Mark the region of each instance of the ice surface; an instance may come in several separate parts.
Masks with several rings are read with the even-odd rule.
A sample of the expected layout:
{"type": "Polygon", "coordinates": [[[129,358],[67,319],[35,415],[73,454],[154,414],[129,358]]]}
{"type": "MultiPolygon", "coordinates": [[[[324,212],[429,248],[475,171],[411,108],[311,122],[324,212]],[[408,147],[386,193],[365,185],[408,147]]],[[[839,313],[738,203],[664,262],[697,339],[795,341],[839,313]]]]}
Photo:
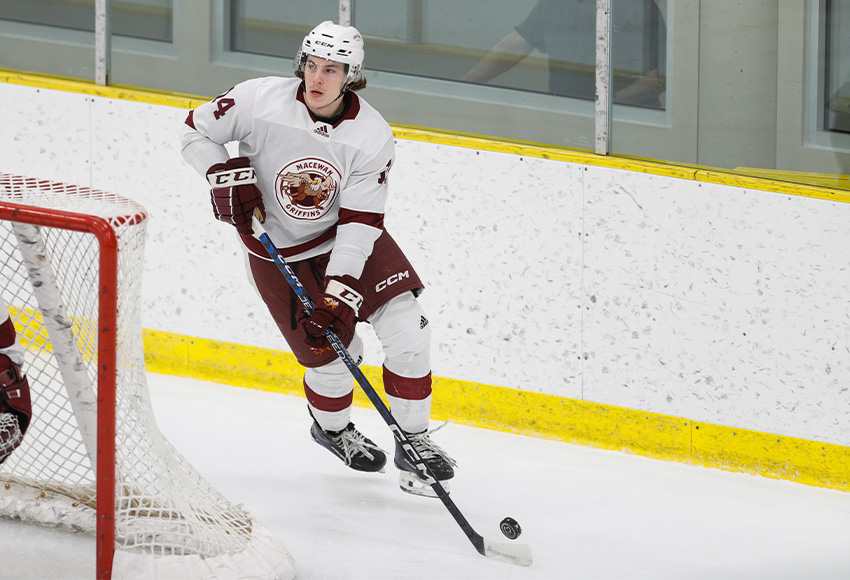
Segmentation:
{"type": "MultiPolygon", "coordinates": [[[[213,485],[235,503],[243,503],[281,538],[295,557],[299,578],[307,580],[403,580],[681,579],[746,578],[797,579],[847,579],[850,575],[850,494],[742,474],[731,473],[450,424],[433,437],[459,461],[458,475],[452,483],[452,498],[477,532],[492,541],[507,542],[498,529],[502,517],[513,516],[524,528],[518,541],[530,544],[536,561],[528,569],[480,557],[440,501],[403,494],[397,487],[397,474],[391,466],[385,474],[362,474],[347,469],[334,457],[311,441],[305,399],[149,373],[153,403],[161,430],[213,485]]],[[[0,578],[94,578],[94,539],[0,520],[0,578]]],[[[352,417],[361,430],[385,449],[392,449],[392,435],[375,410],[356,407],[352,417]]]]}

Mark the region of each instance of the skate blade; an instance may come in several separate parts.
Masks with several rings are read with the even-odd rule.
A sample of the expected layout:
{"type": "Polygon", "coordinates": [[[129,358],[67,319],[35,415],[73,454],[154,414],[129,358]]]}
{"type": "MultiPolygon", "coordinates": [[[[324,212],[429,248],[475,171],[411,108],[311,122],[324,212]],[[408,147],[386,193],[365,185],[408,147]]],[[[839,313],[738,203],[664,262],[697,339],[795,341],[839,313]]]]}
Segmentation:
{"type": "MultiPolygon", "coordinates": [[[[403,470],[399,472],[399,485],[402,491],[417,496],[434,498],[438,497],[436,493],[430,485],[422,479],[411,473],[403,470]]],[[[439,482],[448,495],[450,491],[447,480],[439,482]]]]}

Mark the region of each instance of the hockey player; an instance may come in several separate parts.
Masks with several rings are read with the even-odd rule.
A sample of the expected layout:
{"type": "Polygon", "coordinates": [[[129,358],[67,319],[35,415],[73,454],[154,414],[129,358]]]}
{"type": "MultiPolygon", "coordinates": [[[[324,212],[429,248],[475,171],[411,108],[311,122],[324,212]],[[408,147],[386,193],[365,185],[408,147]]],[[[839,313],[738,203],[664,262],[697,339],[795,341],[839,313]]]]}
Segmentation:
{"type": "MultiPolygon", "coordinates": [[[[354,379],[322,334],[332,327],[356,361],[362,356],[362,344],[354,329],[358,320],[370,323],[384,349],[383,378],[385,390],[394,417],[442,484],[453,477],[455,463],[429,436],[428,426],[431,403],[430,325],[416,298],[424,286],[399,247],[384,227],[384,213],[388,192],[388,176],[394,161],[393,132],[380,114],[355,93],[367,85],[362,73],[364,42],[357,29],[325,21],[305,37],[294,62],[295,78],[265,77],[244,82],[190,112],[180,135],[185,160],[210,181],[214,217],[237,228],[246,254],[248,275],[300,364],[306,368],[303,381],[311,417],[311,437],[356,471],[383,471],[387,455],[350,422],[354,379]],[[251,216],[256,207],[262,213],[265,229],[317,305],[309,317],[258,240],[252,237],[251,216]],[[223,145],[237,140],[240,156],[231,159],[223,145]]],[[[397,444],[395,460],[403,490],[420,495],[433,495],[397,444]]]]}
{"type": "Polygon", "coordinates": [[[21,370],[24,364],[24,352],[17,339],[17,334],[9,314],[6,302],[0,297],[0,311],[5,318],[0,323],[0,464],[2,464],[21,443],[28,427],[32,415],[29,382],[21,370]]]}

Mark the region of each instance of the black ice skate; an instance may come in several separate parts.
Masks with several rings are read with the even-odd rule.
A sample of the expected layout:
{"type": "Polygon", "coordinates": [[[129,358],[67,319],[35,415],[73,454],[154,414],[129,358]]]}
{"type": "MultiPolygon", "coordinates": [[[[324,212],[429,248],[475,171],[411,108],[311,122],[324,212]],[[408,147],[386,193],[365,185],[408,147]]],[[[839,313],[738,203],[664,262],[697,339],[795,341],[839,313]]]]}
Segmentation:
{"type": "Polygon", "coordinates": [[[325,431],[314,421],[310,431],[313,440],[330,451],[342,460],[346,465],[355,470],[367,472],[383,472],[386,461],[386,455],[384,451],[358,431],[351,422],[343,431],[325,431]]]}
{"type": "MultiPolygon", "coordinates": [[[[454,469],[456,462],[441,448],[432,441],[429,435],[432,431],[424,431],[416,434],[405,433],[410,442],[448,494],[449,490],[448,480],[454,477],[454,469]]],[[[420,474],[412,460],[408,458],[402,446],[397,441],[394,462],[396,467],[400,470],[399,479],[400,488],[407,493],[428,497],[438,497],[431,487],[431,482],[420,474]]]]}

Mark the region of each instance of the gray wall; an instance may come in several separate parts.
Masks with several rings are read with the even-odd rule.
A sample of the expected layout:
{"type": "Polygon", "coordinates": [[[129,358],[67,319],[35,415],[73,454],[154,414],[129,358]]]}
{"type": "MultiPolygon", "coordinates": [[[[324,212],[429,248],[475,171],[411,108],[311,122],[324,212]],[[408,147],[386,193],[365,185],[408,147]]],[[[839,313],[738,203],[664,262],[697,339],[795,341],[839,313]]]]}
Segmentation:
{"type": "MultiPolygon", "coordinates": [[[[667,111],[653,111],[615,105],[612,132],[612,153],[723,168],[749,167],[823,173],[844,173],[850,165],[850,135],[830,135],[816,130],[817,114],[812,113],[818,102],[818,16],[822,0],[669,0],[667,8],[668,32],[668,61],[667,111]]],[[[364,96],[381,110],[389,122],[592,150],[593,110],[590,102],[441,80],[372,71],[364,96]]],[[[117,37],[113,40],[112,83],[212,97],[245,78],[269,74],[291,75],[291,62],[286,59],[224,51],[222,40],[227,31],[225,1],[197,2],[174,0],[174,44],[117,37]]],[[[87,79],[94,77],[93,34],[61,30],[40,27],[0,21],[0,67],[87,79]]],[[[532,2],[500,11],[498,4],[489,3],[481,24],[487,31],[458,45],[488,46],[515,22],[532,2]]],[[[324,18],[336,18],[335,2],[325,2],[314,10],[324,18]]],[[[372,8],[365,6],[356,13],[362,29],[368,30],[372,8]]],[[[432,30],[435,8],[426,2],[425,22],[432,30]]]]}

